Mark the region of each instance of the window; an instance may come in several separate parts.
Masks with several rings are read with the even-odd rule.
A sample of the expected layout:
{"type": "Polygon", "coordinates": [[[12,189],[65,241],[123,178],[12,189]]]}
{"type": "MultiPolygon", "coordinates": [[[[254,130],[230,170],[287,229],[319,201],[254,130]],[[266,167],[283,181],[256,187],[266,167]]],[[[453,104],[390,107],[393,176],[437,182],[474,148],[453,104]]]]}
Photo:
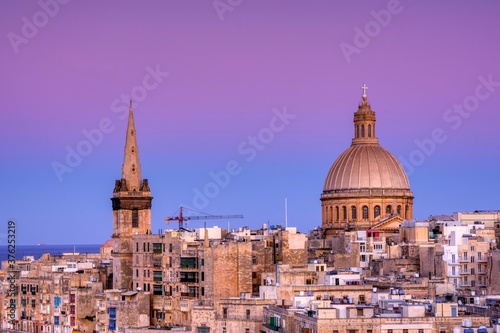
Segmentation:
{"type": "Polygon", "coordinates": [[[475,257],[473,256],[470,257],[470,262],[473,263],[475,262],[475,257]]]}
{"type": "Polygon", "coordinates": [[[365,220],[369,219],[368,218],[368,208],[367,206],[363,206],[362,209],[362,218],[365,220]]]}
{"type": "Polygon", "coordinates": [[[359,304],[365,304],[366,300],[365,302],[365,296],[363,295],[359,295],[359,304]]]}
{"type": "Polygon", "coordinates": [[[463,258],[466,262],[468,259],[468,254],[469,253],[465,252],[463,254],[463,258]]]}
{"type": "Polygon", "coordinates": [[[252,265],[256,265],[257,263],[257,257],[256,256],[252,256],[252,265]]]}
{"type": "Polygon", "coordinates": [[[204,296],[205,295],[205,291],[204,287],[201,287],[201,296],[204,296]]]}
{"type": "Polygon", "coordinates": [[[393,206],[389,205],[387,206],[386,207],[386,214],[391,214],[392,212],[392,207],[393,206]]]}
{"type": "Polygon", "coordinates": [[[201,266],[204,266],[204,258],[201,258],[201,266]]]}
{"type": "Polygon", "coordinates": [[[113,319],[116,318],[116,308],[112,307],[108,308],[108,310],[109,318],[113,319]]]}
{"type": "Polygon", "coordinates": [[[455,254],[452,254],[452,263],[455,263],[456,262],[456,258],[455,254]]]}
{"type": "Polygon", "coordinates": [[[455,266],[452,266],[452,274],[453,276],[457,274],[456,273],[455,266]]]}
{"type": "Polygon", "coordinates": [[[481,261],[482,259],[482,253],[480,252],[478,252],[478,260],[481,261]]]}
{"type": "Polygon", "coordinates": [[[136,277],[139,277],[139,271],[140,270],[136,269],[136,277]]]}
{"type": "Polygon", "coordinates": [[[471,246],[471,252],[475,252],[475,246],[471,246]]]}
{"type": "Polygon", "coordinates": [[[246,328],[245,331],[245,333],[250,333],[250,329],[248,328],[246,328]]]}
{"type": "Polygon", "coordinates": [[[132,212],[132,228],[138,228],[139,226],[138,210],[137,209],[133,209],[132,212]]]}
{"type": "Polygon", "coordinates": [[[222,329],[222,333],[226,333],[227,331],[226,332],[226,327],[223,327],[222,329]]]}
{"type": "Polygon", "coordinates": [[[153,243],[153,253],[160,254],[158,253],[162,253],[162,243],[153,243]]]}
{"type": "Polygon", "coordinates": [[[357,214],[356,207],[354,206],[352,206],[351,209],[352,220],[354,220],[354,222],[357,218],[357,214]]]}
{"type": "Polygon", "coordinates": [[[424,333],[424,330],[422,329],[418,329],[418,333],[424,333]]]}
{"type": "Polygon", "coordinates": [[[378,205],[374,207],[374,216],[376,219],[379,215],[380,217],[380,205],[379,207],[378,205]]]}
{"type": "Polygon", "coordinates": [[[157,295],[161,296],[163,294],[162,290],[163,292],[162,285],[160,284],[154,284],[153,287],[153,295],[157,295]]]}
{"type": "Polygon", "coordinates": [[[358,317],[362,317],[363,315],[363,309],[362,308],[358,308],[357,311],[357,315],[358,317]]]}
{"type": "Polygon", "coordinates": [[[114,320],[109,320],[109,329],[113,331],[116,330],[116,320],[112,319],[114,320]]]}
{"type": "Polygon", "coordinates": [[[403,329],[403,333],[408,333],[408,329],[403,329]]]}
{"type": "Polygon", "coordinates": [[[366,262],[367,260],[366,259],[366,255],[360,255],[360,262],[366,262]]]}
{"type": "Polygon", "coordinates": [[[208,327],[198,327],[197,329],[197,333],[210,333],[210,328],[208,327]]]}
{"type": "Polygon", "coordinates": [[[368,128],[368,137],[371,137],[371,126],[369,123],[368,128]]]}
{"type": "Polygon", "coordinates": [[[375,244],[373,245],[375,250],[382,250],[382,244],[375,244]]]}
{"type": "Polygon", "coordinates": [[[475,269],[473,268],[471,268],[471,272],[470,273],[471,275],[475,275],[475,269]]]}
{"type": "Polygon", "coordinates": [[[250,315],[251,313],[249,309],[247,309],[246,312],[246,319],[249,320],[250,320],[250,315]]]}
{"type": "Polygon", "coordinates": [[[171,253],[173,251],[173,247],[171,243],[169,245],[169,252],[171,253]]]}
{"type": "Polygon", "coordinates": [[[201,281],[203,282],[205,279],[204,280],[205,276],[204,271],[202,271],[201,274],[201,281]]]}
{"type": "Polygon", "coordinates": [[[347,207],[345,206],[342,207],[343,215],[343,220],[347,220],[347,207]]]}
{"type": "Polygon", "coordinates": [[[364,124],[362,125],[361,126],[361,133],[362,135],[360,136],[365,137],[365,128],[364,124]]]}
{"type": "Polygon", "coordinates": [[[401,205],[398,205],[397,208],[397,214],[400,215],[401,215],[401,205]]]}
{"type": "Polygon", "coordinates": [[[387,332],[388,333],[393,333],[393,330],[392,329],[388,329],[387,332]]]}
{"type": "Polygon", "coordinates": [[[153,271],[153,281],[157,282],[161,282],[162,280],[162,271],[153,271]]]}
{"type": "Polygon", "coordinates": [[[227,319],[228,315],[228,308],[223,308],[223,319],[227,319]]]}
{"type": "Polygon", "coordinates": [[[54,316],[54,325],[59,325],[59,316],[54,316]]]}
{"type": "Polygon", "coordinates": [[[365,243],[360,243],[360,252],[366,252],[366,247],[365,243]]]}
{"type": "Polygon", "coordinates": [[[340,214],[339,207],[337,206],[335,207],[336,211],[336,215],[335,213],[336,219],[336,221],[340,221],[340,214]]]}

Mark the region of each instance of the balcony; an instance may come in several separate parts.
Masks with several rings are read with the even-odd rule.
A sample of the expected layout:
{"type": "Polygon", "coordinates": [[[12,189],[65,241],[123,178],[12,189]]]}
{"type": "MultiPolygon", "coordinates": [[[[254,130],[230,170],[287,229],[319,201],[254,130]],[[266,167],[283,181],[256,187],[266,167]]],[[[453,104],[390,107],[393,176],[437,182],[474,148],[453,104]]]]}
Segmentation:
{"type": "Polygon", "coordinates": [[[460,273],[460,275],[470,275],[470,271],[468,270],[461,270],[460,273]]]}
{"type": "Polygon", "coordinates": [[[459,258],[459,262],[462,263],[469,263],[470,261],[470,259],[468,258],[459,258]]]}
{"type": "Polygon", "coordinates": [[[181,292],[181,297],[188,298],[196,298],[198,297],[198,293],[196,292],[181,292]]]}

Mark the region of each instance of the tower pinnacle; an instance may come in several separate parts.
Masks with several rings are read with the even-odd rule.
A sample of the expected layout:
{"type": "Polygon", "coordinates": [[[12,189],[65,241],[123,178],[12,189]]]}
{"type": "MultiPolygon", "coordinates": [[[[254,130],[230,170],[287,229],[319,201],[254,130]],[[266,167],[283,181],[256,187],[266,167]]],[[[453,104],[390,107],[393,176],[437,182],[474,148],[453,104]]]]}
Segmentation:
{"type": "Polygon", "coordinates": [[[126,136],[126,140],[124,152],[124,160],[122,168],[122,177],[126,182],[129,191],[140,191],[142,183],[142,176],[140,163],[139,158],[139,153],[137,143],[135,127],[133,114],[133,110],[132,101],[130,101],[129,115],[126,136]]]}

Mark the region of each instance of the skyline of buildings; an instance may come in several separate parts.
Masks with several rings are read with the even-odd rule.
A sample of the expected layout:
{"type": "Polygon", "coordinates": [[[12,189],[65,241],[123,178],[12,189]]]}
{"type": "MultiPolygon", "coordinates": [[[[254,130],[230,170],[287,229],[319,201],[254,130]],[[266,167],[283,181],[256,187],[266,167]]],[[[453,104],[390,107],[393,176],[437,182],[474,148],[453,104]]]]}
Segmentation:
{"type": "Polygon", "coordinates": [[[455,213],[453,217],[438,216],[426,221],[408,220],[412,213],[412,196],[406,176],[398,161],[378,144],[375,113],[371,109],[364,84],[362,99],[354,116],[354,135],[351,146],[335,160],[327,177],[322,198],[323,225],[307,234],[299,232],[296,227],[263,224],[260,229],[205,227],[192,230],[181,226],[155,233],[151,230],[152,191],[148,180],[143,177],[132,100],[129,106],[121,178],[115,182],[111,198],[113,237],[102,245],[99,253],[64,253],[60,255],[44,254],[38,261],[28,255],[21,260],[3,261],[0,273],[0,321],[2,328],[32,333],[148,333],[152,328],[161,333],[172,331],[199,333],[274,333],[363,333],[500,333],[499,270],[500,212],[455,213]]]}

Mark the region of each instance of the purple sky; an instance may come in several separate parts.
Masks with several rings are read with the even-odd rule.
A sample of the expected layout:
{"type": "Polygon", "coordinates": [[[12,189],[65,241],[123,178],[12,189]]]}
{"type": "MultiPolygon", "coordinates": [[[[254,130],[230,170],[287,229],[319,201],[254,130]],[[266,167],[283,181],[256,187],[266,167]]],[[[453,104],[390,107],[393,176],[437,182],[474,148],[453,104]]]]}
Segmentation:
{"type": "MultiPolygon", "coordinates": [[[[401,160],[407,160],[416,218],[456,211],[500,209],[498,166],[500,161],[498,120],[500,100],[500,26],[498,1],[321,1],[219,0],[217,12],[213,1],[70,1],[64,0],[0,1],[0,61],[2,185],[0,215],[5,231],[0,230],[0,244],[5,242],[6,220],[16,219],[18,227],[17,243],[71,244],[101,243],[110,237],[112,224],[111,197],[115,179],[121,176],[126,121],[119,117],[132,94],[143,174],[149,181],[153,196],[153,232],[165,227],[164,217],[175,215],[181,203],[210,214],[243,214],[245,219],[231,221],[231,228],[246,225],[258,228],[262,223],[284,224],[284,197],[288,198],[289,223],[305,233],[321,223],[320,195],[327,172],[339,154],[351,145],[353,114],[361,97],[360,85],[368,84],[368,99],[377,114],[377,134],[382,144],[401,160]],[[202,192],[212,180],[210,173],[223,171],[230,160],[238,164],[238,174],[230,176],[228,184],[201,204],[194,200],[196,188],[202,192]],[[109,129],[89,147],[84,131],[94,133],[104,121],[109,129]],[[89,153],[69,166],[66,161],[68,147],[89,153]],[[272,118],[285,111],[291,116],[284,123],[272,118]],[[72,171],[55,174],[54,165],[65,165],[72,171]],[[259,149],[251,148],[252,138],[260,135],[259,149]],[[434,130],[439,136],[429,145],[434,130]],[[416,141],[427,143],[420,149],[416,141]],[[156,71],[156,80],[148,73],[156,71]]],[[[226,220],[210,220],[208,225],[228,226],[226,220]]],[[[200,227],[202,222],[192,221],[189,227],[200,227]]]]}

